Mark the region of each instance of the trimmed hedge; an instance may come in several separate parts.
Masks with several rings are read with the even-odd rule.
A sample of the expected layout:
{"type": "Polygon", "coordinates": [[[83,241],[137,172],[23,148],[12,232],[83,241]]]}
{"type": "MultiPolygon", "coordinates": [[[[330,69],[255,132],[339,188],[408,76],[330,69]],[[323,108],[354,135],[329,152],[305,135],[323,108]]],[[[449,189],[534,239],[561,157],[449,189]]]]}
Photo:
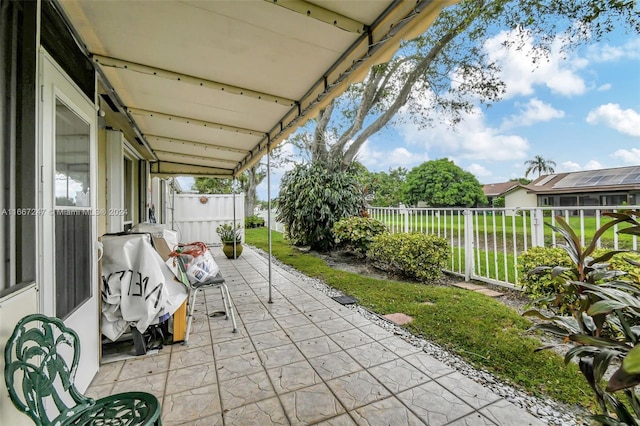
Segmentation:
{"type": "Polygon", "coordinates": [[[373,265],[382,270],[422,281],[436,280],[442,276],[442,270],[446,264],[449,249],[447,242],[443,237],[418,233],[401,234],[382,234],[375,237],[370,246],[367,256],[373,265]]]}
{"type": "Polygon", "coordinates": [[[254,214],[254,215],[246,217],[245,220],[245,227],[246,229],[250,228],[254,228],[261,227],[265,226],[265,222],[264,218],[254,214]]]}
{"type": "Polygon", "coordinates": [[[356,216],[342,219],[335,223],[332,229],[332,233],[335,239],[335,243],[348,249],[353,250],[363,255],[368,251],[369,247],[375,236],[388,232],[387,226],[379,220],[368,217],[356,216]]]}

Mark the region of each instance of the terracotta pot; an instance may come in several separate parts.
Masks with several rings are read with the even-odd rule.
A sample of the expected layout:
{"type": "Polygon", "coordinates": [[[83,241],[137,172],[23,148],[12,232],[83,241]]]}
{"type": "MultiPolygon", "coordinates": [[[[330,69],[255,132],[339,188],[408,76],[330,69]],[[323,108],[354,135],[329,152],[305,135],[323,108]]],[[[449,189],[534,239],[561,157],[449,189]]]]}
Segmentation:
{"type": "MultiPolygon", "coordinates": [[[[224,254],[228,257],[226,258],[233,259],[234,257],[234,246],[233,242],[224,242],[222,247],[224,254]]],[[[242,252],[243,248],[242,244],[240,243],[236,243],[236,258],[240,256],[242,252]]]]}

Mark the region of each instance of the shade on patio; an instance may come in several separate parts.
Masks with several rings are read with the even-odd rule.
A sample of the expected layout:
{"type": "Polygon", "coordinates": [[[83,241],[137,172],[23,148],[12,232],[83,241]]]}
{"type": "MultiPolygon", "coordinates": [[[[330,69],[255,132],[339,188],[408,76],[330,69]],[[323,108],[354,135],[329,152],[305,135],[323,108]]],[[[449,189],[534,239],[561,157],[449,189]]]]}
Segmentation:
{"type": "Polygon", "coordinates": [[[346,89],[349,84],[364,79],[371,65],[388,60],[397,50],[401,40],[414,37],[424,32],[442,9],[457,0],[411,0],[339,1],[331,0],[159,1],[97,1],[61,0],[56,3],[85,52],[91,57],[101,76],[100,97],[108,121],[138,142],[141,153],[152,162],[152,173],[159,176],[189,175],[234,177],[255,163],[267,152],[346,89]]]}

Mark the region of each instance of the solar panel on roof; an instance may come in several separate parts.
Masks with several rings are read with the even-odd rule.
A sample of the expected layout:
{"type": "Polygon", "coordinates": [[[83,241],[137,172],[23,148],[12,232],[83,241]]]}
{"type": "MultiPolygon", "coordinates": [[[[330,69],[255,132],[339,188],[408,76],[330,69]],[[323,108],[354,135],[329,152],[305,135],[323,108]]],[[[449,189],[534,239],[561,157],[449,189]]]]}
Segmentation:
{"type": "Polygon", "coordinates": [[[553,185],[554,188],[592,187],[640,183],[640,166],[635,166],[616,169],[592,170],[571,173],[553,185]]]}
{"type": "Polygon", "coordinates": [[[557,175],[550,175],[546,177],[539,182],[534,185],[536,186],[542,186],[549,182],[552,179],[557,175]]]}
{"type": "Polygon", "coordinates": [[[640,183],[640,173],[629,173],[621,182],[621,184],[627,184],[640,183]]]}

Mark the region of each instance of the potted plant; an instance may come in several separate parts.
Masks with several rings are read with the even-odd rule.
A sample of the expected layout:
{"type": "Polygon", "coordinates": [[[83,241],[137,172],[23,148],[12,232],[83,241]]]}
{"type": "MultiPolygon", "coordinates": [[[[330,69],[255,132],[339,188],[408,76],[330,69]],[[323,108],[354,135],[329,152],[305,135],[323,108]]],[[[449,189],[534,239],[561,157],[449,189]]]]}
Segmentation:
{"type": "Polygon", "coordinates": [[[229,223],[222,223],[215,229],[222,242],[223,246],[223,251],[228,259],[236,258],[240,256],[243,248],[242,244],[242,230],[241,226],[235,226],[229,223]],[[235,247],[235,258],[234,256],[234,246],[235,247]]]}

